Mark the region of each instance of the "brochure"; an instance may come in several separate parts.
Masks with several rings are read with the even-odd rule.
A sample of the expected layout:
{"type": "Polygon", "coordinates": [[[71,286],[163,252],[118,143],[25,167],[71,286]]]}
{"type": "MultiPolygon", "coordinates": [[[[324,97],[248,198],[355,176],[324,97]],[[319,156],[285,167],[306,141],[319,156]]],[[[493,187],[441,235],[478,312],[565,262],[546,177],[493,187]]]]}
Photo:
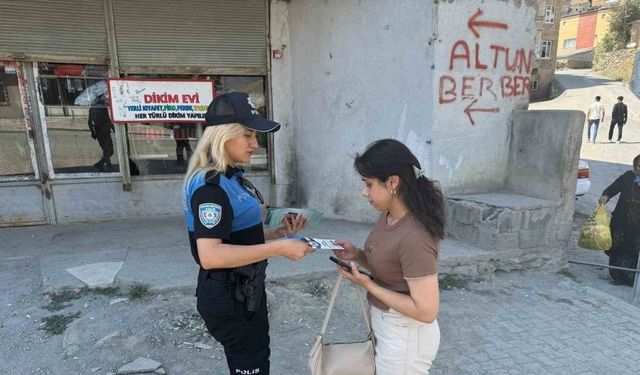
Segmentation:
{"type": "Polygon", "coordinates": [[[322,213],[314,209],[289,208],[279,207],[270,207],[267,211],[265,219],[265,226],[270,229],[277,229],[283,225],[285,219],[295,218],[297,214],[304,216],[307,220],[307,224],[309,227],[317,225],[322,217],[322,213]]]}
{"type": "Polygon", "coordinates": [[[335,243],[335,240],[329,239],[321,239],[309,237],[306,237],[298,235],[288,235],[287,238],[301,240],[309,244],[309,246],[315,249],[326,250],[341,250],[345,248],[335,243]]]}

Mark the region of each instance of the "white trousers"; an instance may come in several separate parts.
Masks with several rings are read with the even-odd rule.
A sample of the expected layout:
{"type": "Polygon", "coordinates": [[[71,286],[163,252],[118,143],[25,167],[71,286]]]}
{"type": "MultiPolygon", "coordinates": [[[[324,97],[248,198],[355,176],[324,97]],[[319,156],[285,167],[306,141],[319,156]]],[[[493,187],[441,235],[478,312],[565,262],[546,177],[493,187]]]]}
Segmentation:
{"type": "Polygon", "coordinates": [[[376,352],[375,356],[376,370],[376,375],[427,375],[439,348],[440,332],[437,320],[429,324],[418,321],[403,315],[392,309],[386,312],[371,305],[370,310],[371,321],[376,340],[376,352]]]}

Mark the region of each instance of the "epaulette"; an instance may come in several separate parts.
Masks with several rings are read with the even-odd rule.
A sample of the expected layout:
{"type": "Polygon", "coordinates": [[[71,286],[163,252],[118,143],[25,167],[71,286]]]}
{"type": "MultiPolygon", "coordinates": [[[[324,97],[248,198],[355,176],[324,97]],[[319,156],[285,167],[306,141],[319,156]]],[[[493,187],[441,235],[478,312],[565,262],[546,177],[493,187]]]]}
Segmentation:
{"type": "Polygon", "coordinates": [[[217,171],[210,171],[206,173],[205,178],[205,183],[211,185],[219,185],[220,183],[220,173],[217,171]]]}

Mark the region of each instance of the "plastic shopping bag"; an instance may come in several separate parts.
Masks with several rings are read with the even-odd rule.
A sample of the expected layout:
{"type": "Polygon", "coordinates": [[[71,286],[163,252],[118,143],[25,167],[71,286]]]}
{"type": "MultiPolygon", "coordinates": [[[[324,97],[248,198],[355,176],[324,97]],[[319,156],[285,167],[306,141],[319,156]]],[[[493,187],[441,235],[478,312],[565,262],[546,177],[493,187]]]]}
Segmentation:
{"type": "Polygon", "coordinates": [[[580,228],[580,234],[578,244],[578,246],[586,249],[599,250],[609,250],[612,245],[612,238],[609,223],[610,225],[610,218],[603,204],[601,204],[588,219],[584,222],[580,228]]]}

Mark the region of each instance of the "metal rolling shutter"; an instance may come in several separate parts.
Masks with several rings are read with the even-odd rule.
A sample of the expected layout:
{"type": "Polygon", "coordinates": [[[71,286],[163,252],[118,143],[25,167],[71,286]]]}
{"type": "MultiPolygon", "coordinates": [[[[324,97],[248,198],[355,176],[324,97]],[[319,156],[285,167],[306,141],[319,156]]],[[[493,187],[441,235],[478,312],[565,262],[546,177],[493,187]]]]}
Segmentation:
{"type": "Polygon", "coordinates": [[[11,57],[18,59],[35,59],[52,56],[58,56],[63,62],[73,56],[86,56],[87,62],[94,61],[107,61],[108,51],[103,0],[0,0],[0,56],[11,57]]]}
{"type": "Polygon", "coordinates": [[[177,2],[172,0],[113,0],[114,19],[119,66],[123,72],[132,73],[165,72],[179,72],[180,68],[191,67],[195,71],[223,74],[229,73],[266,74],[267,45],[266,26],[267,21],[265,0],[186,0],[177,2]]]}

